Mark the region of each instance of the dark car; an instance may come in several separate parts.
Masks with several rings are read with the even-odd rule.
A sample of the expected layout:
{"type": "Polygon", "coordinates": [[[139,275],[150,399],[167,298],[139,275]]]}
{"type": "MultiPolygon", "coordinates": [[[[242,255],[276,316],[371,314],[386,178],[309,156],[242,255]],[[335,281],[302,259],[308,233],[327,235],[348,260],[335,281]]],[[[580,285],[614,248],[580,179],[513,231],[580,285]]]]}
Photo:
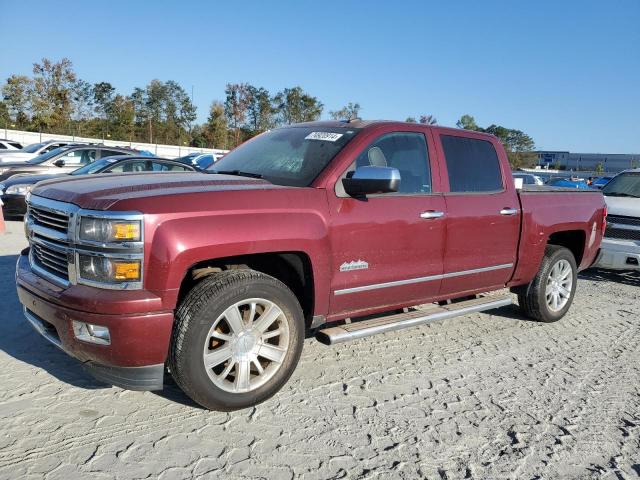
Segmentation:
{"type": "Polygon", "coordinates": [[[0,184],[0,198],[4,204],[2,208],[5,216],[20,216],[26,214],[26,207],[25,196],[37,182],[62,176],[107,173],[164,172],[175,172],[198,171],[197,167],[191,166],[175,160],[144,156],[120,155],[105,158],[95,161],[69,173],[30,175],[15,175],[0,184]]]}
{"type": "Polygon", "coordinates": [[[215,162],[216,158],[213,154],[203,153],[192,153],[185,156],[177,158],[176,160],[195,166],[203,170],[210,168],[215,162]]]}
{"type": "Polygon", "coordinates": [[[101,158],[117,155],[134,155],[139,153],[132,149],[121,147],[109,147],[102,145],[73,144],[60,147],[37,156],[27,161],[0,163],[0,183],[16,174],[34,175],[43,174],[53,174],[70,173],[78,168],[91,163],[101,158]]]}

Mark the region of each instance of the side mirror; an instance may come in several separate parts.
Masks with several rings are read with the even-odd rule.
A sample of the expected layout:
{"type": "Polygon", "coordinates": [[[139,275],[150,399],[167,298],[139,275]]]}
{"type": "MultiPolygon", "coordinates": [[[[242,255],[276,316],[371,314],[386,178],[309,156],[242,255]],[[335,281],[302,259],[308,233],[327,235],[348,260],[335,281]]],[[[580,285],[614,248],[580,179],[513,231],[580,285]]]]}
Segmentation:
{"type": "Polygon", "coordinates": [[[58,159],[52,164],[58,167],[62,167],[65,166],[65,160],[63,159],[58,159]]]}
{"type": "Polygon", "coordinates": [[[353,197],[360,197],[369,194],[386,193],[397,192],[399,189],[401,178],[399,170],[391,167],[373,166],[358,167],[351,175],[342,180],[344,189],[346,193],[353,197]]]}

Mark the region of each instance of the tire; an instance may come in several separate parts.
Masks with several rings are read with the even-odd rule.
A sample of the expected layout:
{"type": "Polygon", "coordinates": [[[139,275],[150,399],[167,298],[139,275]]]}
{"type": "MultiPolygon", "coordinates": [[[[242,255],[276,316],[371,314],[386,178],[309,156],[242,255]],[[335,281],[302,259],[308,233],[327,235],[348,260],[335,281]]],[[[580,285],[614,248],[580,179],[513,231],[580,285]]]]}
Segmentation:
{"type": "Polygon", "coordinates": [[[188,293],[177,309],[169,359],[169,369],[176,383],[193,401],[210,410],[230,411],[253,406],[270,398],[288,381],[298,362],[304,339],[304,316],[298,300],[288,287],[277,279],[256,271],[247,269],[221,272],[205,278],[188,293]]]}
{"type": "Polygon", "coordinates": [[[532,281],[518,292],[518,302],[523,313],[528,317],[537,321],[549,323],[557,321],[563,317],[569,309],[573,300],[577,283],[577,268],[575,259],[571,251],[564,247],[548,244],[538,272],[532,281]],[[571,284],[561,281],[554,284],[554,280],[565,277],[571,284]],[[554,305],[554,298],[557,294],[560,301],[554,305]],[[547,286],[551,292],[548,297],[547,286]],[[561,272],[560,277],[555,276],[561,272]]]}

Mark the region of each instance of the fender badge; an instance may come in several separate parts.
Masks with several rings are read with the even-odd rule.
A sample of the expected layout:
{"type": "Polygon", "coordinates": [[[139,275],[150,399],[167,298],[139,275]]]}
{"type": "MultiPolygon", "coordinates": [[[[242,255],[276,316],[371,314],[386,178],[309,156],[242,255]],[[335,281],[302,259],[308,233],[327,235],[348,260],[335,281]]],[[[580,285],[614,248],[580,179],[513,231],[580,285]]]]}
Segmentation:
{"type": "Polygon", "coordinates": [[[340,270],[341,272],[345,272],[355,270],[367,269],[369,268],[369,264],[365,261],[358,259],[357,261],[345,262],[340,266],[340,270]]]}

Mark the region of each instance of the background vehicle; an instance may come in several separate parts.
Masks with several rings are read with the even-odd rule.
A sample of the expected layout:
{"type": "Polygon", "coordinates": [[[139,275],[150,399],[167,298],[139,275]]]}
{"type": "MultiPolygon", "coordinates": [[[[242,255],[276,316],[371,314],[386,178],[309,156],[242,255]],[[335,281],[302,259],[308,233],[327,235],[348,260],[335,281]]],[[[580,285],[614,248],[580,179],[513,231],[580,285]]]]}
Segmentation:
{"type": "Polygon", "coordinates": [[[4,139],[0,139],[0,154],[4,152],[5,151],[13,151],[20,150],[24,147],[18,142],[17,142],[10,140],[4,139]]]}
{"type": "Polygon", "coordinates": [[[188,164],[196,166],[203,170],[210,168],[216,161],[215,157],[211,154],[201,153],[194,153],[178,158],[177,160],[188,164]]]}
{"type": "Polygon", "coordinates": [[[64,141],[47,141],[42,143],[31,144],[19,150],[12,150],[0,151],[0,168],[2,167],[1,163],[9,162],[14,163],[21,162],[25,162],[38,156],[39,155],[46,153],[63,146],[74,144],[74,142],[64,141]]]}
{"type": "Polygon", "coordinates": [[[557,177],[549,179],[546,183],[546,185],[557,187],[571,188],[580,189],[590,189],[589,185],[588,185],[584,179],[576,178],[564,178],[557,177]]]}
{"type": "Polygon", "coordinates": [[[136,151],[128,148],[118,147],[107,147],[103,145],[97,145],[76,144],[60,147],[42,154],[27,161],[28,162],[6,163],[0,164],[0,182],[17,174],[27,175],[46,174],[61,174],[68,173],[84,165],[91,163],[97,159],[117,155],[133,155],[137,153],[136,151]]]}
{"type": "Polygon", "coordinates": [[[625,171],[616,176],[602,189],[608,210],[607,225],[599,256],[595,266],[602,268],[620,270],[640,270],[640,169],[634,169],[625,171]]]}
{"type": "Polygon", "coordinates": [[[599,177],[593,180],[592,184],[590,185],[594,188],[601,189],[609,183],[609,181],[614,177],[604,176],[603,177],[599,177]]]}
{"type": "Polygon", "coordinates": [[[533,174],[527,173],[517,172],[513,172],[513,178],[521,178],[523,181],[523,185],[543,185],[544,183],[540,177],[533,174]]]}
{"type": "Polygon", "coordinates": [[[23,216],[26,212],[26,203],[25,196],[37,182],[49,179],[68,175],[73,176],[88,174],[109,173],[160,172],[174,172],[197,171],[196,167],[173,160],[154,157],[130,155],[121,155],[108,157],[95,161],[67,174],[56,174],[30,175],[18,174],[0,183],[0,198],[3,203],[2,210],[6,216],[23,216]]]}
{"type": "Polygon", "coordinates": [[[319,328],[318,339],[329,344],[510,304],[512,295],[483,295],[489,291],[512,288],[526,316],[544,322],[558,321],[568,310],[575,295],[578,271],[591,265],[600,245],[604,223],[604,203],[601,191],[525,187],[517,192],[504,148],[493,135],[414,123],[353,121],[307,123],[272,130],[242,144],[216,163],[215,172],[202,174],[95,176],[47,180],[32,189],[26,225],[31,250],[18,258],[16,287],[28,321],[45,337],[79,360],[100,380],[127,388],[145,390],[161,389],[166,368],[188,396],[209,409],[231,410],[254,405],[274,395],[291,376],[301,353],[306,328],[319,328]],[[343,325],[337,322],[371,315],[380,316],[343,325]],[[458,300],[445,307],[431,302],[458,300]]]}

